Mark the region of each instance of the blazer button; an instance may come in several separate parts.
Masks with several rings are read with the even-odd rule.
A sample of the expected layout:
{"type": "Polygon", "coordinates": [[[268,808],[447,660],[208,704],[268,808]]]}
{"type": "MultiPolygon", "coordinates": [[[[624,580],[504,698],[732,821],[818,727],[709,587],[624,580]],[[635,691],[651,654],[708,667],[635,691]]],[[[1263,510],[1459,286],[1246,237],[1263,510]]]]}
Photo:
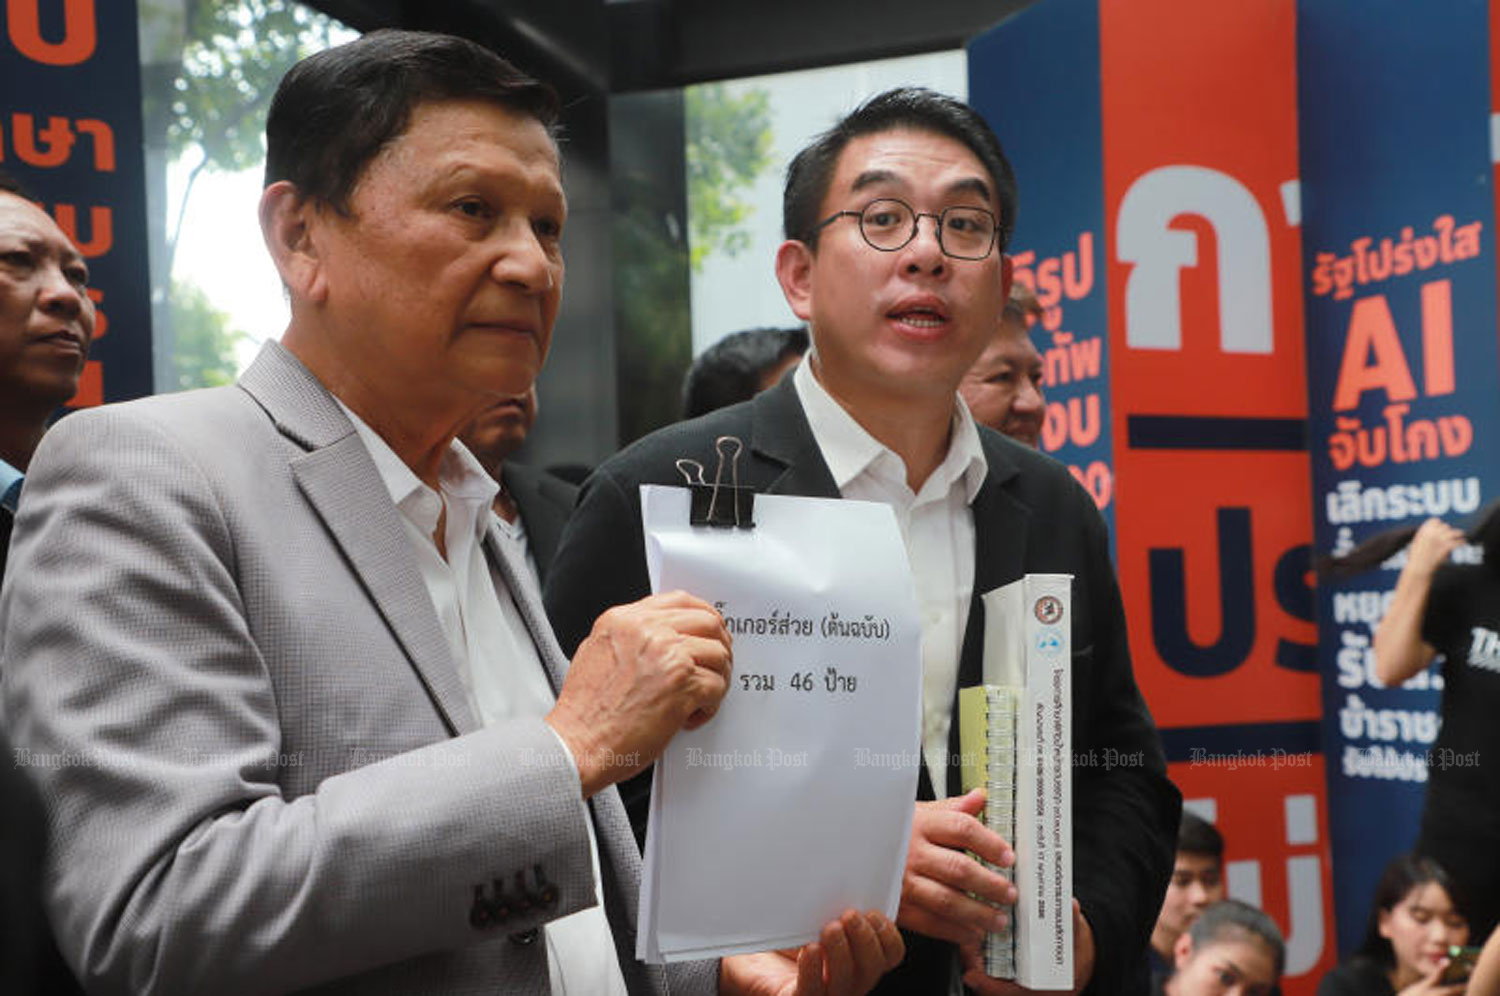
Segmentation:
{"type": "Polygon", "coordinates": [[[542,908],[550,910],[557,905],[559,898],[559,891],[557,887],[546,879],[541,865],[537,863],[534,867],[534,875],[538,890],[532,897],[542,908]]]}
{"type": "Polygon", "coordinates": [[[531,928],[531,929],[509,935],[509,940],[515,945],[524,947],[535,943],[539,935],[539,928],[531,928]]]}
{"type": "Polygon", "coordinates": [[[482,885],[475,885],[474,890],[474,897],[470,912],[469,921],[474,928],[482,930],[492,925],[493,916],[492,905],[484,895],[484,889],[482,885]]]}

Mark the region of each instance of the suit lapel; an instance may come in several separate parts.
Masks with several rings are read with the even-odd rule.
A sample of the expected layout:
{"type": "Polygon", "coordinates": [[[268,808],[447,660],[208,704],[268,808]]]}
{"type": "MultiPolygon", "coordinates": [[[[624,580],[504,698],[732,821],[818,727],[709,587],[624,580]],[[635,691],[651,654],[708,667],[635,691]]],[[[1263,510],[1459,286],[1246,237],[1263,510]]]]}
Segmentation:
{"type": "MultiPolygon", "coordinates": [[[[949,755],[956,761],[959,755],[956,690],[983,683],[982,663],[984,630],[982,595],[1023,576],[1030,515],[1030,509],[1011,495],[1005,483],[1018,473],[1014,463],[980,430],[989,471],[971,506],[975,537],[974,583],[959,663],[959,668],[951,714],[955,719],[950,728],[949,755]]],[[[960,765],[954,763],[949,765],[947,793],[951,796],[961,794],[960,765]]]]}
{"type": "Polygon", "coordinates": [[[1024,572],[1027,539],[1031,514],[1028,507],[1012,495],[1004,483],[1018,473],[1014,465],[1002,454],[986,446],[986,456],[990,469],[971,507],[975,526],[975,557],[974,590],[977,596],[1020,578],[1024,572]]]}
{"type": "Polygon", "coordinates": [[[0,508],[0,580],[3,580],[8,556],[8,548],[13,526],[13,514],[8,509],[0,508]]]}
{"type": "Polygon", "coordinates": [[[459,734],[477,730],[478,724],[428,592],[417,567],[402,520],[369,453],[346,416],[316,378],[279,344],[270,342],[239,383],[269,413],[283,433],[310,451],[291,460],[291,470],[309,503],[328,528],[413,665],[451,731],[459,734]]]}
{"type": "Polygon", "coordinates": [[[758,491],[810,497],[837,498],[842,497],[814,437],[795,389],[793,376],[786,376],[774,387],[756,396],[752,403],[750,448],[757,460],[756,476],[764,479],[751,481],[758,491]]]}
{"type": "Polygon", "coordinates": [[[497,588],[497,595],[503,599],[508,591],[526,626],[536,651],[546,670],[554,696],[559,694],[567,669],[568,662],[556,639],[543,607],[535,592],[535,586],[525,581],[522,573],[530,568],[512,560],[494,522],[486,530],[486,550],[504,588],[497,588]]]}

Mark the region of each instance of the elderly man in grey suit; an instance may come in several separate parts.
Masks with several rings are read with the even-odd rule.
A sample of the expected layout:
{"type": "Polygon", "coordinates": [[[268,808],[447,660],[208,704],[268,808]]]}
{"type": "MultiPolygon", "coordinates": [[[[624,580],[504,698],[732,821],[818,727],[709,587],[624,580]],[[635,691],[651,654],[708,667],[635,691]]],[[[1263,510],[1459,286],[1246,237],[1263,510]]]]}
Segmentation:
{"type": "Polygon", "coordinates": [[[262,229],[292,303],[290,326],[234,387],[146,400],[71,417],[47,437],[33,462],[0,611],[5,722],[49,805],[53,853],[46,898],[65,954],[90,990],[103,993],[614,993],[862,991],[900,957],[900,938],[881,916],[848,912],[801,952],[656,968],[634,960],[638,857],[613,783],[647,764],[676,730],[709,721],[725,690],[730,640],[710,607],[682,593],[644,600],[607,615],[568,665],[539,607],[487,523],[495,485],[454,437],[488,403],[527,390],[547,351],[563,273],[560,241],[566,210],[553,134],[554,94],[477,45],[441,36],[383,31],[301,62],[283,81],[270,111],[262,229]]]}

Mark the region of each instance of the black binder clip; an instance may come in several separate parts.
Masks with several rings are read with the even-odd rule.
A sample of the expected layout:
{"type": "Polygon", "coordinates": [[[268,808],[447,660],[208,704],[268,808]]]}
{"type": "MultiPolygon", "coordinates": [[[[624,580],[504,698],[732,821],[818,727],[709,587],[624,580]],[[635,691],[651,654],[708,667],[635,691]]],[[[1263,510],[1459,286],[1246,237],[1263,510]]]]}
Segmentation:
{"type": "Polygon", "coordinates": [[[710,485],[705,481],[703,465],[691,459],[679,459],[676,463],[678,469],[683,475],[691,492],[690,524],[727,528],[753,528],[754,491],[749,487],[740,485],[738,479],[738,461],[744,446],[738,437],[722,436],[716,439],[715,446],[718,462],[714,482],[710,485]],[[729,469],[730,483],[724,482],[726,461],[729,469]]]}

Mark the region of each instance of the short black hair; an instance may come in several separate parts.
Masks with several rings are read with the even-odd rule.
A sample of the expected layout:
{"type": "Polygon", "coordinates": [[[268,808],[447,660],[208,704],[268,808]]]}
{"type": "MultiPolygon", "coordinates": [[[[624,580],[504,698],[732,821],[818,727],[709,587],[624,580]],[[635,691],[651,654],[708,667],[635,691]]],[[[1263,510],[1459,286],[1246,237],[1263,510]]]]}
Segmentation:
{"type": "Polygon", "coordinates": [[[1211,857],[1222,864],[1224,849],[1224,841],[1222,835],[1213,824],[1189,810],[1183,809],[1176,848],[1176,852],[1211,857]]]}
{"type": "Polygon", "coordinates": [[[903,128],[934,133],[954,139],[971,150],[989,172],[1000,211],[996,250],[1003,252],[1014,227],[1017,191],[1014,173],[995,134],[981,115],[959,99],[921,87],[902,87],[883,92],[863,103],[800,151],[789,166],[783,196],[784,237],[816,247],[818,216],[829,189],[840,154],[853,138],[903,128]]]}
{"type": "Polygon", "coordinates": [[[1397,855],[1386,866],[1377,884],[1368,917],[1366,931],[1358,953],[1387,969],[1395,967],[1396,959],[1390,940],[1380,934],[1380,914],[1395,909],[1413,890],[1428,884],[1436,884],[1446,892],[1456,912],[1468,920],[1467,901],[1461,889],[1447,870],[1433,858],[1413,853],[1397,855]]]}
{"type": "Polygon", "coordinates": [[[314,54],[295,65],[283,78],[272,101],[267,120],[265,186],[288,180],[304,195],[343,213],[365,167],[407,128],[414,107],[427,102],[463,100],[486,101],[537,119],[555,136],[559,110],[558,94],[548,85],[533,79],[484,46],[455,36],[402,30],[377,30],[351,42],[314,54]]]}
{"type": "Polygon", "coordinates": [[[1280,979],[1285,967],[1285,944],[1281,933],[1273,920],[1262,910],[1238,900],[1226,899],[1205,907],[1187,931],[1195,951],[1216,942],[1246,935],[1262,942],[1272,956],[1276,979],[1280,979]]]}
{"type": "Polygon", "coordinates": [[[800,327],[790,328],[755,328],[729,334],[707,349],[695,359],[685,378],[683,388],[683,418],[692,418],[751,398],[758,392],[764,375],[792,355],[801,356],[810,347],[807,329],[800,327]]]}

